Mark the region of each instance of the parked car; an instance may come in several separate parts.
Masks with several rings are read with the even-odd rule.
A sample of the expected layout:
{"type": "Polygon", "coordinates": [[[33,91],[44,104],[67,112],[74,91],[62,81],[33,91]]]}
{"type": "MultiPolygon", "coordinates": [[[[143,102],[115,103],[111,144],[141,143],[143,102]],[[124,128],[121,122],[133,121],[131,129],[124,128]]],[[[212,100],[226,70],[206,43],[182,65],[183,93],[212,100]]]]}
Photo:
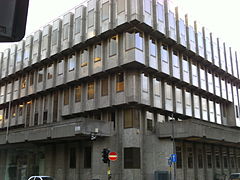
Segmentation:
{"type": "Polygon", "coordinates": [[[27,180],[54,180],[52,177],[48,176],[32,176],[27,180]]]}
{"type": "Polygon", "coordinates": [[[229,179],[227,180],[240,180],[240,173],[232,173],[229,177],[229,179]]]}

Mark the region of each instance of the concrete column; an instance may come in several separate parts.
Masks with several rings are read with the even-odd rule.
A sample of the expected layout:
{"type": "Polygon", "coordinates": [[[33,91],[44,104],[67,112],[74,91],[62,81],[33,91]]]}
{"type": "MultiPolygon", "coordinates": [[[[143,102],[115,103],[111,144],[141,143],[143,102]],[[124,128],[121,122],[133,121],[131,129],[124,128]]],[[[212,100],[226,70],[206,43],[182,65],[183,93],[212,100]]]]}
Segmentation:
{"type": "Polygon", "coordinates": [[[65,145],[66,144],[57,144],[56,146],[56,150],[55,157],[56,155],[55,168],[55,178],[59,180],[65,180],[66,178],[66,166],[69,164],[66,162],[65,145]]]}

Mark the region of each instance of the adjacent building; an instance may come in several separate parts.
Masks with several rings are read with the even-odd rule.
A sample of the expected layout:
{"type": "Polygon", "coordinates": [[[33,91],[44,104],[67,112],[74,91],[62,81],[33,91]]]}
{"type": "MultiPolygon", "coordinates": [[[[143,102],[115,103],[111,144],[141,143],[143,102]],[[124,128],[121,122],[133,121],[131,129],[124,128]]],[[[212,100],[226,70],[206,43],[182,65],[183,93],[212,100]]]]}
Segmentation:
{"type": "Polygon", "coordinates": [[[102,162],[102,149],[107,148],[118,153],[118,160],[111,163],[112,180],[160,180],[162,175],[167,173],[172,179],[183,180],[201,180],[220,179],[229,174],[240,170],[240,121],[239,117],[240,89],[240,65],[236,51],[188,16],[184,14],[168,0],[89,0],[86,5],[81,5],[36,32],[0,54],[0,179],[9,180],[21,180],[33,175],[50,175],[59,180],[100,180],[107,179],[107,164],[102,162]],[[177,162],[173,164],[170,171],[168,160],[171,154],[177,154],[177,162]]]}

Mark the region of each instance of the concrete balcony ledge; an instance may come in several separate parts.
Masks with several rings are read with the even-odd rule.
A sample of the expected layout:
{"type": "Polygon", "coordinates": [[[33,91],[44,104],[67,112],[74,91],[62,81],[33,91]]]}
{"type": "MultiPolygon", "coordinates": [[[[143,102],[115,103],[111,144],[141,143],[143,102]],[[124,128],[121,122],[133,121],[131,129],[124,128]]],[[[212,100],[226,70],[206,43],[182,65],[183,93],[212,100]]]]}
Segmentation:
{"type": "Polygon", "coordinates": [[[173,130],[171,129],[174,129],[174,138],[177,139],[182,139],[192,141],[198,141],[216,143],[236,144],[240,144],[240,130],[233,128],[221,125],[208,122],[200,120],[192,119],[188,119],[190,120],[178,121],[173,121],[173,125],[172,126],[172,122],[161,123],[157,123],[156,129],[156,133],[159,138],[172,138],[173,130]]]}
{"type": "Polygon", "coordinates": [[[31,127],[19,129],[17,130],[11,130],[10,128],[8,136],[6,135],[6,131],[0,133],[0,144],[13,143],[21,143],[27,141],[40,141],[52,139],[76,137],[83,138],[88,138],[93,134],[97,136],[108,137],[106,136],[111,136],[113,133],[113,126],[112,122],[103,121],[84,118],[75,118],[70,120],[66,120],[61,122],[50,124],[31,127]]]}

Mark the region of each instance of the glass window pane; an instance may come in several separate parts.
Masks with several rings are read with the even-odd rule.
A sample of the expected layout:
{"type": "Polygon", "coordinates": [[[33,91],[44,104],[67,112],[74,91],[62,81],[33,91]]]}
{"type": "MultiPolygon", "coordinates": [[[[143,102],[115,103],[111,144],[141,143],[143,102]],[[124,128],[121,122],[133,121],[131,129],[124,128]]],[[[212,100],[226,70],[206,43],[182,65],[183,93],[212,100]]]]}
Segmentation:
{"type": "Polygon", "coordinates": [[[81,100],[81,85],[79,85],[75,87],[75,102],[80,102],[81,100]]]}
{"type": "Polygon", "coordinates": [[[109,41],[109,56],[112,56],[117,54],[117,36],[112,37],[109,41]]]}
{"type": "Polygon", "coordinates": [[[108,94],[108,78],[104,78],[106,79],[102,79],[101,82],[101,95],[103,96],[107,96],[108,94]]]}
{"type": "Polygon", "coordinates": [[[105,19],[109,19],[109,2],[107,2],[103,4],[102,7],[102,21],[107,20],[105,19]]]}
{"type": "Polygon", "coordinates": [[[94,10],[90,10],[92,11],[88,12],[88,28],[92,27],[94,24],[94,10]]]}
{"type": "Polygon", "coordinates": [[[94,82],[90,82],[89,84],[88,82],[88,100],[93,99],[94,99],[94,82]]]}
{"type": "Polygon", "coordinates": [[[65,89],[67,90],[64,90],[64,105],[68,105],[69,103],[69,89],[65,89]]]}
{"type": "Polygon", "coordinates": [[[124,74],[122,73],[118,73],[116,79],[116,91],[119,92],[124,91],[124,74]]]}

